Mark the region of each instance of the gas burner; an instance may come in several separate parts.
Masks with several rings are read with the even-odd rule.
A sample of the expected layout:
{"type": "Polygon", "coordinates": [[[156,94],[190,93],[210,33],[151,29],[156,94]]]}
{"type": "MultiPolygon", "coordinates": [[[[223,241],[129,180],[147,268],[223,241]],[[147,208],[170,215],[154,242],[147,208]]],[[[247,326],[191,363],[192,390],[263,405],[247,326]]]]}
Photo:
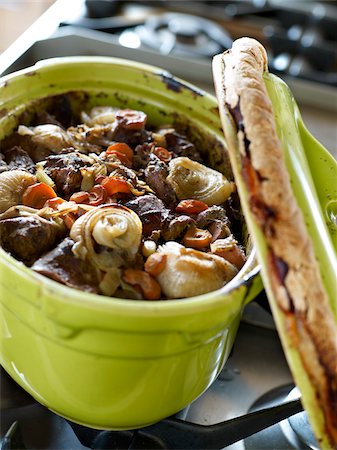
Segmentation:
{"type": "MultiPolygon", "coordinates": [[[[210,57],[231,47],[232,43],[231,37],[218,25],[214,22],[201,17],[188,14],[174,13],[166,13],[149,17],[144,24],[134,28],[132,32],[136,34],[142,44],[156,50],[165,55],[172,54],[187,57],[210,57]]],[[[120,37],[120,42],[125,42],[132,31],[129,30],[122,33],[120,37]]]]}
{"type": "MultiPolygon", "coordinates": [[[[290,442],[297,448],[315,450],[319,449],[315,438],[308,420],[307,414],[304,411],[295,415],[280,423],[280,426],[290,442]]],[[[297,388],[294,388],[289,394],[285,400],[289,401],[293,400],[299,397],[299,392],[297,388]]]]}
{"type": "MultiPolygon", "coordinates": [[[[257,434],[250,437],[245,440],[245,449],[248,450],[257,448],[266,450],[270,448],[271,436],[273,440],[273,448],[276,450],[280,449],[285,450],[297,449],[306,450],[317,450],[319,449],[305,411],[302,411],[275,425],[264,430],[257,434]],[[277,443],[276,447],[274,443],[277,443]]],[[[265,408],[269,408],[276,405],[300,399],[299,389],[292,384],[288,384],[271,390],[256,400],[250,409],[251,412],[265,408]]]]}

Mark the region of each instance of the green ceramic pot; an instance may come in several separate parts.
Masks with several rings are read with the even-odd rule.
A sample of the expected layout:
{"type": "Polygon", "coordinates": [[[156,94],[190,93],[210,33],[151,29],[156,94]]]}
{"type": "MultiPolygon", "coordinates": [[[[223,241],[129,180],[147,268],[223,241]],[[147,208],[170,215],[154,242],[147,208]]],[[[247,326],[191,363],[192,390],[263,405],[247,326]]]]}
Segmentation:
{"type": "MultiPolygon", "coordinates": [[[[113,429],[130,429],[148,425],[179,411],[200,395],[216,378],[230,352],[244,305],[258,293],[262,286],[252,250],[247,262],[239,274],[223,289],[191,299],[153,302],[112,299],[85,293],[68,288],[35,273],[0,249],[0,293],[1,303],[0,332],[1,340],[0,363],[11,376],[38,401],[57,413],[73,421],[96,428],[113,429]]],[[[230,175],[230,169],[215,98],[157,68],[117,59],[84,57],[53,59],[0,79],[0,140],[14,130],[22,113],[38,107],[35,101],[48,96],[77,91],[82,92],[69,95],[76,107],[107,104],[144,110],[152,124],[171,123],[189,133],[198,144],[209,149],[209,164],[230,175]]]]}

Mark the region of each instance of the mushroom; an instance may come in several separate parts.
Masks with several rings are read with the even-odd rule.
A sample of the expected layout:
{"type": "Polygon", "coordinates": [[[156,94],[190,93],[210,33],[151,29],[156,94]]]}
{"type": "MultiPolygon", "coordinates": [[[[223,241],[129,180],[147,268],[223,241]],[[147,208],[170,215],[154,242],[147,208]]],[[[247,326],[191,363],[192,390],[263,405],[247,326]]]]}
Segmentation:
{"type": "Polygon", "coordinates": [[[35,145],[36,147],[45,149],[53,153],[58,153],[65,148],[72,146],[72,141],[70,137],[67,132],[57,125],[51,124],[44,124],[34,127],[27,127],[21,124],[18,128],[18,134],[22,136],[29,136],[31,140],[35,145]]]}
{"type": "Polygon", "coordinates": [[[169,164],[169,174],[166,180],[173,188],[177,196],[180,200],[185,199],[197,199],[202,201],[208,205],[219,205],[226,201],[234,190],[234,183],[228,181],[225,176],[220,173],[186,157],[173,158],[169,164]]]}
{"type": "Polygon", "coordinates": [[[169,298],[182,298],[195,296],[219,289],[236,275],[238,271],[233,265],[221,257],[189,248],[185,248],[182,244],[170,241],[158,248],[158,252],[167,256],[165,265],[162,271],[158,274],[156,278],[160,285],[163,293],[169,298]]]}
{"type": "Polygon", "coordinates": [[[83,260],[87,259],[97,268],[106,272],[113,267],[120,267],[126,263],[133,261],[139,249],[142,235],[142,224],[137,214],[131,210],[121,205],[113,204],[99,206],[89,211],[84,214],[75,221],[70,231],[70,237],[76,242],[72,250],[75,255],[83,260]]]}
{"type": "Polygon", "coordinates": [[[22,195],[28,186],[35,184],[37,181],[36,177],[28,172],[19,169],[17,170],[7,171],[0,173],[0,213],[4,212],[9,208],[16,205],[20,204],[22,200],[22,195]]]}
{"type": "Polygon", "coordinates": [[[110,106],[98,106],[93,108],[88,112],[82,111],[81,116],[82,122],[91,127],[95,125],[101,125],[112,124],[115,120],[115,115],[118,109],[110,106]]]}

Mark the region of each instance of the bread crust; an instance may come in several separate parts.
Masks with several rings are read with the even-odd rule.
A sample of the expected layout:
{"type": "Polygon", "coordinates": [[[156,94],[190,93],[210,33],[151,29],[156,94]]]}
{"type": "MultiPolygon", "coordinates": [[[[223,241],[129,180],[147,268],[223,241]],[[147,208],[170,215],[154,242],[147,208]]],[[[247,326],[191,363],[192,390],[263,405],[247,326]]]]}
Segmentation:
{"type": "MultiPolygon", "coordinates": [[[[266,240],[268,251],[268,266],[271,276],[271,286],[276,302],[275,308],[283,315],[285,327],[282,332],[286,337],[286,345],[291,346],[299,353],[300,359],[313,388],[319,409],[323,412],[325,431],[331,445],[337,447],[337,344],[336,325],[328,297],[322,281],[319,267],[302,213],[294,197],[279,138],[278,138],[272,106],[263,79],[263,74],[267,69],[267,56],[264,47],[254,39],[242,38],[234,42],[232,49],[217,57],[221,59],[223,80],[219,81],[217,72],[215,76],[218,93],[220,82],[222,90],[219,108],[226,108],[236,122],[240,158],[241,174],[246,186],[250,209],[266,240]]],[[[229,151],[235,153],[237,158],[237,149],[229,142],[229,151]]]]}

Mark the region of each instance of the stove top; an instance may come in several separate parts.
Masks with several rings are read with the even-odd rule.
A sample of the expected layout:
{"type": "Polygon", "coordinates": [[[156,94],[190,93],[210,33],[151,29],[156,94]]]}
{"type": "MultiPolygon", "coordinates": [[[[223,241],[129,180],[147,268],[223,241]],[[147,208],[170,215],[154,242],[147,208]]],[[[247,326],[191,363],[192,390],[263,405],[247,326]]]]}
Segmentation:
{"type": "Polygon", "coordinates": [[[260,449],[313,449],[317,448],[304,412],[299,401],[271,316],[254,301],[246,308],[232,354],[218,378],[208,390],[189,406],[175,416],[143,429],[118,432],[95,430],[71,423],[51,412],[27,394],[1,369],[0,376],[1,407],[0,422],[1,450],[18,449],[82,450],[87,448],[100,449],[201,449],[253,450],[260,449]]]}
{"type": "Polygon", "coordinates": [[[156,1],[90,0],[57,0],[49,10],[7,50],[0,57],[0,73],[5,74],[33,64],[38,60],[57,56],[90,55],[115,56],[143,62],[161,67],[202,87],[213,86],[210,60],[212,56],[230,47],[233,40],[242,36],[254,37],[262,42],[268,52],[271,71],[282,77],[290,86],[297,100],[304,104],[322,107],[330,111],[336,111],[337,107],[335,102],[337,81],[337,48],[336,44],[337,8],[333,2],[325,1],[316,2],[264,0],[254,1],[176,1],[160,0],[156,1]]]}

